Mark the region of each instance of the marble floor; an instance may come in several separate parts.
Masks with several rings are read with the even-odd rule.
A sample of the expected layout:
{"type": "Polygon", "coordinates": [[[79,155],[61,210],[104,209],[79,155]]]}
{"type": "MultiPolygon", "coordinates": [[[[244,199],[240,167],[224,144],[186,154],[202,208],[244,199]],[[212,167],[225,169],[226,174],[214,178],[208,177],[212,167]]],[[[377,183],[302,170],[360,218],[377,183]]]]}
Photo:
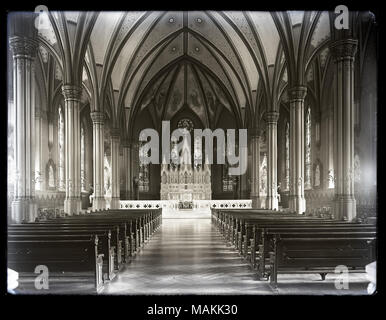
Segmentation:
{"type": "Polygon", "coordinates": [[[348,290],[336,290],[334,284],[335,274],[328,274],[325,281],[321,281],[319,274],[305,274],[279,275],[280,285],[278,291],[273,291],[266,281],[258,281],[251,269],[233,248],[226,245],[222,237],[212,224],[210,219],[163,219],[162,227],[156,232],[138,255],[128,264],[121,271],[114,280],[106,285],[101,294],[148,295],[196,294],[209,295],[242,295],[299,294],[331,294],[335,295],[348,294],[366,294],[367,282],[364,274],[350,274],[350,285],[348,290]]]}

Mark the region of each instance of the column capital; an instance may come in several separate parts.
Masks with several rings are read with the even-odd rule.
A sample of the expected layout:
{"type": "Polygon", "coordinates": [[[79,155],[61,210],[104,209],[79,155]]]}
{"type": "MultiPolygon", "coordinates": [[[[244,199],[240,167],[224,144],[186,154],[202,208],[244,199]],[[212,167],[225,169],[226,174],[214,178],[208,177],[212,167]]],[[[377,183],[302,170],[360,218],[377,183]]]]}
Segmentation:
{"type": "Polygon", "coordinates": [[[98,111],[94,111],[96,112],[91,112],[90,115],[93,123],[104,124],[105,116],[104,112],[98,111]]]}
{"type": "Polygon", "coordinates": [[[307,92],[307,87],[298,85],[300,86],[295,86],[291,88],[288,90],[289,98],[289,99],[291,102],[296,101],[302,101],[305,99],[307,92]]]}
{"type": "Polygon", "coordinates": [[[122,147],[125,148],[130,148],[131,146],[130,141],[127,139],[122,139],[121,142],[122,147]]]}
{"type": "Polygon", "coordinates": [[[354,60],[356,52],[357,52],[358,42],[356,39],[342,39],[340,40],[334,41],[330,46],[329,48],[331,53],[335,60],[335,61],[346,60],[346,59],[350,60],[354,60]]]}
{"type": "Polygon", "coordinates": [[[38,44],[36,40],[25,37],[18,36],[14,36],[9,39],[9,41],[10,47],[13,53],[14,58],[15,57],[23,57],[32,58],[36,56],[36,55],[38,44]]]}
{"type": "Polygon", "coordinates": [[[111,128],[110,130],[110,134],[112,139],[119,139],[120,137],[120,129],[118,128],[111,128]]]}
{"type": "Polygon", "coordinates": [[[252,138],[260,138],[262,135],[261,129],[259,128],[252,128],[250,129],[249,130],[251,139],[252,138]]]}
{"type": "Polygon", "coordinates": [[[82,89],[80,86],[74,85],[66,84],[62,86],[62,93],[66,101],[67,100],[80,100],[82,93],[82,89]]]}
{"type": "Polygon", "coordinates": [[[279,112],[274,111],[270,111],[265,114],[265,120],[266,120],[268,124],[274,123],[276,124],[278,120],[279,116],[279,112]]]}

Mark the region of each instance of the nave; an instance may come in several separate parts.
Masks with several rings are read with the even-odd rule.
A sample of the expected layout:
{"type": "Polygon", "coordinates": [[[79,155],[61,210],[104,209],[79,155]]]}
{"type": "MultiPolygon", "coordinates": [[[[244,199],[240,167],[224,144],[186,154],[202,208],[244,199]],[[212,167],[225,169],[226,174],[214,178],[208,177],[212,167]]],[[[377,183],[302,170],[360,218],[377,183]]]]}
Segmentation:
{"type": "Polygon", "coordinates": [[[322,282],[319,274],[287,274],[279,275],[280,285],[277,290],[273,290],[267,281],[259,281],[249,265],[239,255],[235,249],[226,244],[222,236],[209,219],[163,219],[162,227],[152,236],[149,242],[133,261],[124,268],[110,283],[105,285],[100,294],[135,295],[170,295],[191,294],[214,295],[241,295],[304,294],[332,295],[347,294],[351,295],[360,294],[367,294],[368,281],[365,274],[350,274],[350,286],[348,290],[335,290],[334,282],[337,277],[333,274],[327,274],[326,279],[322,282]]]}

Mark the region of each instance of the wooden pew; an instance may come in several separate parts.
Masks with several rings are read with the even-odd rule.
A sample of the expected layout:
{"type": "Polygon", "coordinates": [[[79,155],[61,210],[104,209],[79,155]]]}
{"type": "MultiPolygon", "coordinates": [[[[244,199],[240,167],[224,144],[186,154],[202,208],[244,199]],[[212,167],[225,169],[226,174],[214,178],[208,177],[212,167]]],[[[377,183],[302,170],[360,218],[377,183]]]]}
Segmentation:
{"type": "MultiPolygon", "coordinates": [[[[46,243],[60,241],[67,244],[62,246],[68,246],[67,250],[78,241],[83,241],[88,240],[90,236],[94,236],[99,237],[98,251],[101,255],[100,257],[106,256],[105,266],[103,269],[103,263],[100,271],[102,279],[98,284],[98,291],[103,281],[103,272],[105,270],[106,278],[110,280],[115,276],[114,270],[116,265],[118,270],[122,262],[128,262],[130,256],[132,256],[133,250],[137,251],[159,227],[161,223],[161,209],[156,210],[140,210],[129,213],[123,210],[113,212],[106,211],[84,215],[59,218],[32,223],[14,224],[9,225],[8,229],[9,233],[9,240],[15,243],[15,250],[20,243],[20,247],[28,246],[29,241],[34,246],[38,242],[46,243]]],[[[50,249],[46,250],[42,247],[37,252],[42,255],[50,253],[50,249]]],[[[21,255],[18,255],[19,261],[23,261],[21,255]]],[[[79,249],[75,248],[76,253],[79,249]]]]}
{"type": "Polygon", "coordinates": [[[333,233],[328,237],[320,237],[311,233],[307,235],[284,237],[278,234],[274,237],[273,242],[274,249],[270,256],[270,264],[269,275],[271,285],[276,289],[278,284],[277,276],[279,272],[287,273],[291,272],[300,273],[321,273],[323,280],[327,272],[335,272],[335,268],[340,265],[346,266],[348,268],[357,271],[375,260],[375,254],[376,238],[373,236],[359,236],[349,233],[338,237],[333,233]]]}
{"type": "Polygon", "coordinates": [[[44,241],[49,240],[81,240],[89,238],[91,236],[98,236],[98,252],[102,253],[105,258],[103,268],[104,279],[111,280],[116,276],[115,269],[115,253],[116,247],[111,245],[111,232],[103,230],[35,230],[29,229],[17,230],[17,228],[8,231],[8,240],[23,240],[27,241],[32,240],[40,240],[44,241]]]}
{"type": "Polygon", "coordinates": [[[76,272],[81,276],[93,282],[96,290],[99,291],[103,286],[103,278],[102,274],[103,262],[103,255],[98,250],[98,235],[87,239],[75,240],[8,240],[8,267],[19,272],[34,272],[36,265],[45,265],[51,274],[56,272],[59,273],[76,272]]]}
{"type": "MultiPolygon", "coordinates": [[[[232,232],[231,241],[243,256],[250,259],[251,264],[254,269],[257,266],[258,275],[262,278],[267,277],[271,277],[273,283],[277,283],[277,274],[272,274],[272,256],[275,246],[272,241],[276,241],[277,237],[281,239],[292,238],[313,238],[318,239],[322,243],[324,239],[337,239],[338,244],[341,238],[352,239],[355,244],[358,238],[376,239],[376,230],[373,225],[368,225],[352,222],[345,222],[328,219],[302,216],[269,212],[261,212],[253,210],[229,210],[221,212],[221,211],[212,212],[212,220],[227,239],[232,232]],[[243,240],[241,244],[241,237],[243,240]]],[[[356,263],[362,266],[367,262],[366,258],[361,261],[356,263]]],[[[369,253],[374,247],[369,246],[367,256],[373,256],[369,253]]],[[[306,259],[302,269],[309,268],[306,259]]],[[[321,264],[320,270],[327,267],[321,264]]],[[[334,246],[328,250],[335,251],[334,246]]],[[[314,267],[311,272],[318,271],[314,267]]],[[[321,273],[323,279],[326,273],[321,273]]],[[[313,259],[311,253],[309,259],[313,259]]],[[[299,267],[293,271],[299,271],[299,267]]],[[[334,243],[326,241],[331,245],[334,243]]],[[[277,267],[277,271],[282,268],[277,267]]],[[[305,254],[308,252],[304,249],[305,254]]],[[[283,250],[287,247],[283,246],[283,250]]]]}

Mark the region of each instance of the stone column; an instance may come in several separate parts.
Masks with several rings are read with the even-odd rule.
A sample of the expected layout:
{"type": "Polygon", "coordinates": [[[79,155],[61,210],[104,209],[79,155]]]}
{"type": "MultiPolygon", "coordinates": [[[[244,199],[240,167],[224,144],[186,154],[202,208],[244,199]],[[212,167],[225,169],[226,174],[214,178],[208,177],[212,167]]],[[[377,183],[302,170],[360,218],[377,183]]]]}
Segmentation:
{"type": "Polygon", "coordinates": [[[112,128],[111,131],[111,188],[111,198],[110,209],[119,209],[120,193],[119,164],[119,156],[120,136],[120,132],[119,128],[112,128]]]}
{"type": "Polygon", "coordinates": [[[16,36],[10,38],[10,45],[13,55],[13,95],[15,111],[15,124],[14,137],[15,163],[16,173],[14,189],[14,198],[12,204],[12,221],[18,223],[23,221],[33,222],[37,216],[37,206],[35,202],[35,172],[34,161],[35,153],[34,148],[35,126],[35,88],[34,84],[35,80],[34,73],[35,73],[34,60],[36,53],[37,44],[34,40],[24,37],[16,36]]]}
{"type": "Polygon", "coordinates": [[[251,138],[252,157],[251,174],[251,190],[252,208],[261,208],[260,197],[260,141],[260,132],[255,129],[252,131],[251,138]]]}
{"type": "Polygon", "coordinates": [[[64,212],[69,215],[79,214],[81,211],[81,197],[80,150],[80,100],[82,91],[81,87],[74,85],[62,85],[62,91],[65,102],[65,180],[66,186],[65,184],[66,197],[64,203],[64,212]]]}
{"type": "Polygon", "coordinates": [[[334,107],[334,166],[336,182],[335,185],[335,203],[334,214],[336,219],[343,220],[341,219],[353,220],[356,216],[356,202],[354,196],[354,113],[354,60],[357,48],[357,40],[351,39],[338,40],[329,47],[334,58],[335,68],[334,72],[335,76],[336,93],[334,107]]]}
{"type": "Polygon", "coordinates": [[[303,214],[306,209],[306,204],[304,194],[304,160],[305,155],[304,148],[305,148],[304,141],[305,137],[304,128],[304,100],[307,92],[307,88],[302,86],[292,87],[289,91],[290,107],[290,183],[289,206],[291,210],[299,214],[303,214]]]}
{"type": "Polygon", "coordinates": [[[104,124],[105,116],[103,112],[97,111],[91,113],[91,117],[93,124],[93,171],[94,195],[93,202],[92,206],[93,210],[98,210],[105,209],[106,205],[104,195],[104,124]]]}
{"type": "Polygon", "coordinates": [[[122,142],[123,154],[123,158],[124,178],[124,189],[125,199],[130,199],[131,189],[131,176],[130,171],[131,167],[130,166],[131,162],[130,160],[131,150],[131,146],[128,140],[123,140],[122,142]]]}
{"type": "Polygon", "coordinates": [[[278,210],[277,182],[277,123],[279,116],[279,112],[266,112],[267,132],[267,148],[268,152],[267,159],[267,208],[269,209],[278,210]]]}

